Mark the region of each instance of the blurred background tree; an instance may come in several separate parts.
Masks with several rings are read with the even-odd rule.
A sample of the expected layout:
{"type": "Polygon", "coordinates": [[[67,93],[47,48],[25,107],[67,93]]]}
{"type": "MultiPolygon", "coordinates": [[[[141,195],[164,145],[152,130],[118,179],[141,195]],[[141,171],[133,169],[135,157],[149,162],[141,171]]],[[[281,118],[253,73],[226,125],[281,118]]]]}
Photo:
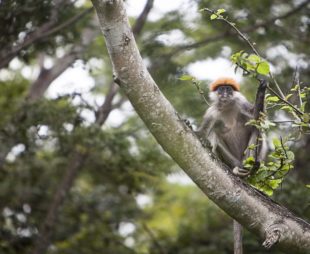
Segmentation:
{"type": "MultiPolygon", "coordinates": [[[[231,219],[207,199],[186,177],[156,143],[112,80],[112,71],[107,54],[102,51],[104,41],[98,27],[90,2],[81,0],[1,0],[0,5],[0,168],[0,253],[10,254],[25,253],[168,253],[232,253],[231,219]]],[[[226,74],[229,55],[246,47],[231,28],[220,22],[210,22],[209,16],[198,11],[205,7],[213,9],[224,8],[242,31],[249,36],[270,63],[283,91],[289,90],[292,85],[293,74],[298,66],[301,81],[306,85],[310,78],[309,65],[309,0],[299,1],[187,0],[173,1],[172,7],[162,0],[134,1],[127,0],[126,4],[133,15],[130,20],[146,65],[164,93],[184,118],[189,118],[194,125],[199,125],[206,106],[194,86],[178,79],[183,73],[189,73],[202,80],[202,88],[207,92],[207,83],[217,75],[226,74]]],[[[275,200],[283,204],[305,219],[310,219],[310,196],[305,184],[310,182],[310,136],[302,136],[292,144],[296,157],[295,167],[275,195],[275,200]]],[[[244,245],[245,253],[267,253],[253,236],[246,232],[244,245]]],[[[242,79],[242,91],[253,100],[257,86],[251,79],[242,79]]],[[[285,135],[293,126],[280,124],[269,136],[276,132],[285,135]]],[[[270,111],[270,119],[281,119],[283,113],[270,111]]]]}

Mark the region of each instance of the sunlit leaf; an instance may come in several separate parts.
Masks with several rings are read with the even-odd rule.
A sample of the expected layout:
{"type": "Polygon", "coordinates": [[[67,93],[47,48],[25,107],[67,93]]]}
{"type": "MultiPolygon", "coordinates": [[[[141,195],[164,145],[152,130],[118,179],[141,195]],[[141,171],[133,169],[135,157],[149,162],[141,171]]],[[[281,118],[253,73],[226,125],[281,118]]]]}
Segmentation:
{"type": "Polygon", "coordinates": [[[218,15],[219,15],[225,12],[227,10],[223,9],[218,9],[216,13],[218,15]]]}
{"type": "Polygon", "coordinates": [[[269,102],[278,102],[280,99],[276,96],[269,96],[271,97],[267,97],[266,100],[269,102]]]}
{"type": "Polygon", "coordinates": [[[306,113],[304,113],[303,116],[303,120],[305,123],[309,123],[310,119],[310,114],[306,113]]]}
{"type": "Polygon", "coordinates": [[[214,14],[213,13],[210,17],[211,20],[217,19],[218,17],[218,15],[214,14]]]}
{"type": "Polygon", "coordinates": [[[268,75],[270,71],[270,69],[269,64],[265,61],[260,63],[259,63],[257,68],[257,72],[262,75],[268,75]]]}
{"type": "Polygon", "coordinates": [[[195,78],[189,75],[184,75],[180,77],[179,80],[186,81],[190,81],[194,79],[195,78]]]}
{"type": "Polygon", "coordinates": [[[255,63],[259,63],[261,60],[261,59],[258,55],[254,54],[251,54],[248,58],[248,60],[255,63]]]}
{"type": "Polygon", "coordinates": [[[281,142],[278,138],[274,138],[273,141],[273,145],[276,147],[280,147],[281,146],[281,142]]]}

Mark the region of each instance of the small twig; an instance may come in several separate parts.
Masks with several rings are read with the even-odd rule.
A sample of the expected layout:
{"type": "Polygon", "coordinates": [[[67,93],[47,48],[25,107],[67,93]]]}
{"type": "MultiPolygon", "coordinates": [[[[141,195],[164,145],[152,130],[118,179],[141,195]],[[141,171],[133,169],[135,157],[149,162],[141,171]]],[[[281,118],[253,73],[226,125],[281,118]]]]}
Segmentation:
{"type": "MultiPolygon", "coordinates": [[[[221,15],[219,15],[214,11],[208,8],[206,8],[202,9],[209,12],[209,13],[217,15],[218,19],[222,20],[234,29],[238,34],[250,47],[254,53],[258,56],[262,58],[260,54],[251,41],[237,28],[235,24],[231,22],[226,18],[221,15]]],[[[270,77],[273,81],[279,92],[281,97],[284,98],[285,98],[284,94],[281,89],[279,85],[271,72],[269,72],[269,75],[270,77]]]]}
{"type": "Polygon", "coordinates": [[[284,98],[285,98],[284,94],[281,89],[277,81],[273,75],[271,71],[269,73],[269,77],[271,78],[278,90],[280,94],[279,96],[278,94],[279,99],[281,95],[282,100],[284,98]]]}
{"type": "Polygon", "coordinates": [[[280,163],[279,167],[266,177],[268,179],[272,178],[278,171],[279,173],[279,169],[280,171],[284,165],[284,159],[282,158],[280,159],[280,163]]]}
{"type": "MultiPolygon", "coordinates": [[[[267,178],[271,178],[272,177],[283,168],[284,164],[284,160],[282,157],[280,160],[280,164],[278,168],[273,172],[269,175],[268,174],[267,178]]],[[[284,145],[282,136],[280,136],[280,140],[281,146],[284,152],[284,154],[286,158],[287,160],[288,158],[288,156],[285,148],[284,145]]],[[[286,173],[282,176],[279,178],[285,177],[288,173],[291,169],[291,165],[289,163],[288,166],[289,164],[289,168],[287,172],[287,173],[286,173]]]]}
{"type": "Polygon", "coordinates": [[[256,55],[260,56],[260,55],[256,49],[251,41],[236,27],[234,23],[231,22],[226,18],[221,15],[219,15],[214,11],[208,8],[206,8],[202,9],[209,12],[209,13],[217,15],[218,19],[222,20],[232,27],[244,41],[248,42],[247,43],[251,48],[256,55]]]}
{"type": "Polygon", "coordinates": [[[166,253],[165,249],[161,245],[154,234],[151,230],[146,223],[142,223],[142,226],[145,231],[149,236],[154,243],[154,244],[157,248],[160,254],[164,254],[166,253]]]}
{"type": "Polygon", "coordinates": [[[194,80],[192,81],[195,86],[197,89],[199,93],[207,105],[210,106],[210,104],[206,98],[204,92],[199,85],[200,84],[196,81],[198,80],[194,80]]]}
{"type": "MultiPolygon", "coordinates": [[[[276,16],[274,16],[268,19],[246,27],[240,30],[243,33],[250,33],[261,27],[265,27],[269,26],[277,20],[285,19],[295,14],[304,8],[310,1],[310,0],[307,0],[302,3],[298,5],[294,8],[283,14],[276,16]]],[[[181,45],[174,50],[168,55],[171,56],[177,54],[182,51],[200,47],[212,42],[215,42],[224,38],[233,36],[236,34],[229,32],[231,31],[225,31],[225,32],[212,36],[208,36],[208,37],[199,41],[193,43],[181,45]]]]}
{"type": "Polygon", "coordinates": [[[287,120],[283,121],[271,120],[272,123],[279,124],[291,123],[295,123],[295,121],[293,120],[287,120]]]}
{"type": "Polygon", "coordinates": [[[288,156],[285,148],[283,143],[283,139],[281,135],[280,138],[281,146],[284,152],[286,159],[288,159],[288,156]]]}
{"type": "Polygon", "coordinates": [[[301,95],[300,84],[299,73],[299,69],[297,65],[296,68],[295,77],[293,83],[294,81],[293,85],[297,85],[298,98],[299,100],[300,108],[302,105],[302,100],[301,95]]]}
{"type": "Polygon", "coordinates": [[[296,113],[301,116],[304,114],[303,112],[299,110],[299,109],[289,102],[283,98],[275,91],[274,91],[268,84],[267,89],[279,98],[279,100],[280,100],[284,103],[288,105],[292,108],[293,108],[296,113]]]}
{"type": "Polygon", "coordinates": [[[67,20],[63,23],[58,25],[44,33],[43,34],[42,36],[45,37],[45,36],[49,36],[61,30],[70,26],[78,21],[86,15],[92,11],[93,11],[93,7],[89,7],[91,8],[86,9],[72,17],[67,20]]]}

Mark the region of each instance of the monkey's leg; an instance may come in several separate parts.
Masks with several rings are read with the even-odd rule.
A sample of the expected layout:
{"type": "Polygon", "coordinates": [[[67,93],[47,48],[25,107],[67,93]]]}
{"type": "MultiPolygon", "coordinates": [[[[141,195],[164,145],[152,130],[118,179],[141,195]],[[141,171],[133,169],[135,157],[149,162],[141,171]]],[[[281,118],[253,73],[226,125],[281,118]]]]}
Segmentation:
{"type": "Polygon", "coordinates": [[[233,227],[234,245],[234,254],[241,254],[243,253],[242,238],[242,233],[243,229],[241,225],[235,220],[233,220],[233,227]]]}
{"type": "Polygon", "coordinates": [[[229,165],[233,165],[234,167],[232,171],[234,174],[240,177],[244,177],[249,175],[250,173],[250,171],[241,167],[243,166],[241,162],[232,154],[224,143],[220,140],[218,140],[217,147],[218,153],[223,157],[225,162],[229,165]]]}

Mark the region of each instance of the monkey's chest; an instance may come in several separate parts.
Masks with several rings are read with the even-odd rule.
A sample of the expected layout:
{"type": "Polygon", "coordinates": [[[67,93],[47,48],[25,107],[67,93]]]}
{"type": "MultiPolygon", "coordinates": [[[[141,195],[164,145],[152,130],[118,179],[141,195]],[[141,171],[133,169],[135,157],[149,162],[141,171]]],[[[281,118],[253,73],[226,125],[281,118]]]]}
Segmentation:
{"type": "Polygon", "coordinates": [[[235,122],[234,124],[228,125],[222,124],[220,128],[219,129],[220,133],[218,133],[218,134],[231,153],[236,157],[241,160],[243,157],[244,152],[247,148],[250,136],[250,132],[251,128],[250,126],[246,126],[244,122],[235,122]]]}

